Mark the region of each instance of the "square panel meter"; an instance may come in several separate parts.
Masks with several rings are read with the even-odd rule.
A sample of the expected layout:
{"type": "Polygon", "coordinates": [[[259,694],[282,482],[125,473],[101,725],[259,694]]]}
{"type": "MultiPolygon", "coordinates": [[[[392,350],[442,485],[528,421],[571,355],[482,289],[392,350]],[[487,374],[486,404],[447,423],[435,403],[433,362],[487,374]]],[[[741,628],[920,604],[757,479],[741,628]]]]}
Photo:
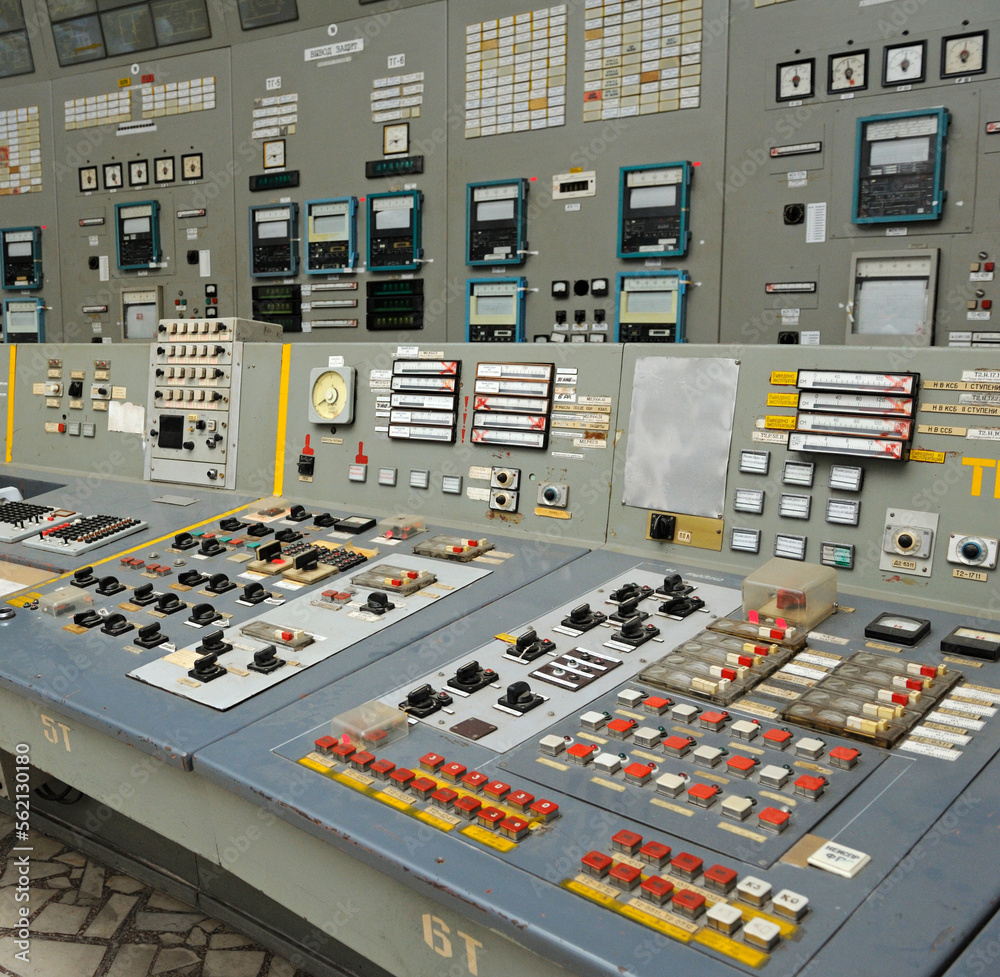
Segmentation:
{"type": "Polygon", "coordinates": [[[616,311],[617,317],[616,342],[651,342],[674,343],[684,342],[685,295],[688,276],[684,270],[641,273],[618,273],[616,311]]]}
{"type": "Polygon", "coordinates": [[[846,344],[871,346],[930,345],[933,339],[939,250],[934,249],[907,251],[861,252],[852,255],[850,285],[852,294],[847,307],[846,344]]]}
{"type": "Polygon", "coordinates": [[[276,206],[265,205],[250,207],[250,272],[252,277],[278,277],[295,275],[298,268],[298,205],[293,202],[276,206]]]}
{"type": "Polygon", "coordinates": [[[943,187],[945,155],[945,139],[949,117],[944,107],[863,117],[857,120],[854,194],[852,220],[856,224],[938,220],[941,216],[946,192],[943,187]]]}
{"type": "Polygon", "coordinates": [[[117,263],[119,270],[147,269],[161,261],[160,229],[159,220],[160,206],[158,201],[145,201],[131,204],[116,204],[115,211],[116,219],[117,263]]]}
{"type": "Polygon", "coordinates": [[[44,328],[44,299],[31,297],[33,298],[8,299],[3,302],[3,338],[5,343],[40,343],[45,341],[44,328]]]}
{"type": "Polygon", "coordinates": [[[367,206],[368,269],[374,271],[413,271],[419,268],[423,252],[421,218],[423,195],[419,190],[379,194],[368,194],[367,206]]]}
{"type": "Polygon", "coordinates": [[[469,184],[467,190],[467,216],[466,261],[468,265],[519,265],[525,262],[527,247],[527,228],[526,201],[529,185],[527,179],[469,184]]]}
{"type": "Polygon", "coordinates": [[[468,342],[524,342],[524,309],[527,280],[522,277],[510,278],[470,279],[467,283],[467,333],[466,338],[468,342]]]}
{"type": "Polygon", "coordinates": [[[2,251],[0,251],[0,263],[2,263],[2,288],[7,289],[25,289],[40,288],[42,284],[41,229],[36,227],[7,228],[0,231],[2,238],[2,251]]]}
{"type": "Polygon", "coordinates": [[[622,168],[620,178],[618,258],[678,257],[686,254],[690,237],[688,228],[689,206],[688,194],[692,168],[689,161],[655,164],[622,168]]]}
{"type": "Polygon", "coordinates": [[[352,197],[307,201],[305,205],[306,217],[306,248],[305,273],[310,274],[349,272],[355,270],[358,256],[356,237],[356,221],[357,199],[352,197]]]}
{"type": "Polygon", "coordinates": [[[161,317],[162,291],[160,285],[152,288],[137,290],[124,290],[121,297],[122,305],[123,337],[127,340],[149,341],[155,338],[159,321],[161,317]]]}

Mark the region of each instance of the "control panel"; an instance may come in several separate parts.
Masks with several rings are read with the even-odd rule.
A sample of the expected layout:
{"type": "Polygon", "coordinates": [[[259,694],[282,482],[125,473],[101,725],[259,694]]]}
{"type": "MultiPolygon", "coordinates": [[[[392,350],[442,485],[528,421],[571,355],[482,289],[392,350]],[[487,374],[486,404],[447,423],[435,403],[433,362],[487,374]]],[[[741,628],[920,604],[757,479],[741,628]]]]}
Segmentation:
{"type": "Polygon", "coordinates": [[[306,233],[306,251],[305,272],[309,274],[328,274],[332,272],[354,271],[358,260],[356,222],[357,200],[352,197],[335,199],[307,201],[305,205],[306,233]]]}
{"type": "Polygon", "coordinates": [[[394,193],[370,194],[367,199],[367,214],[368,268],[373,271],[416,271],[420,266],[423,254],[421,225],[423,194],[419,191],[403,191],[394,193]]]}
{"type": "Polygon", "coordinates": [[[244,360],[244,341],[260,342],[277,339],[281,330],[273,324],[223,318],[198,321],[182,319],[162,320],[157,327],[157,340],[149,347],[149,367],[147,413],[148,437],[145,455],[145,477],[152,481],[174,482],[229,489],[236,487],[240,405],[244,360]]]}
{"type": "Polygon", "coordinates": [[[43,280],[43,272],[41,242],[41,228],[37,227],[7,228],[0,230],[0,269],[2,269],[2,288],[7,289],[34,289],[41,288],[43,280]]]}
{"type": "Polygon", "coordinates": [[[685,341],[686,292],[688,284],[687,273],[682,271],[619,273],[617,280],[616,317],[617,321],[616,342],[647,342],[680,343],[685,341]]]}
{"type": "Polygon", "coordinates": [[[256,277],[273,277],[294,276],[298,267],[298,205],[294,203],[277,207],[269,206],[251,207],[250,212],[251,276],[256,277]]]}
{"type": "Polygon", "coordinates": [[[498,181],[469,185],[467,203],[467,264],[500,266],[524,264],[527,252],[527,218],[526,207],[529,183],[523,179],[513,181],[498,181]]]}
{"type": "Polygon", "coordinates": [[[689,224],[689,187],[692,170],[689,162],[662,164],[653,164],[622,168],[620,179],[620,203],[618,257],[623,258],[680,257],[686,254],[690,237],[689,224]]]}
{"type": "Polygon", "coordinates": [[[115,220],[117,247],[117,266],[119,270],[131,270],[148,269],[156,265],[162,257],[162,251],[160,245],[159,202],[154,200],[133,204],[117,204],[115,208],[115,220]]]}
{"type": "Polygon", "coordinates": [[[17,299],[5,299],[3,303],[3,339],[5,343],[39,343],[45,340],[45,306],[43,298],[19,298],[17,299]]]}
{"type": "Polygon", "coordinates": [[[472,342],[523,342],[525,338],[525,294],[527,290],[527,278],[510,278],[469,279],[467,283],[467,341],[472,342]]]}

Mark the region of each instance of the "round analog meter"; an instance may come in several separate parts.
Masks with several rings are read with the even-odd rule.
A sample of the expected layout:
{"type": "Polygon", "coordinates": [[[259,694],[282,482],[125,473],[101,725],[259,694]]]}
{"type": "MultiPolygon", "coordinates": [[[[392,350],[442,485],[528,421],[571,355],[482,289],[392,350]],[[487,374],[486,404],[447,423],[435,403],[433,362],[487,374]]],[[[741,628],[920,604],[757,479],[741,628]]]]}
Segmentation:
{"type": "Polygon", "coordinates": [[[925,64],[926,42],[918,42],[886,47],[883,68],[883,86],[894,86],[925,81],[925,64]]]}
{"type": "Polygon", "coordinates": [[[945,37],[942,42],[941,77],[946,78],[982,73],[986,71],[986,52],[987,36],[984,31],[972,34],[945,37]]]}
{"type": "Polygon", "coordinates": [[[781,101],[809,98],[815,94],[814,87],[814,59],[809,59],[804,61],[785,63],[778,66],[776,100],[781,101]]]}
{"type": "Polygon", "coordinates": [[[868,82],[868,50],[864,50],[830,56],[829,68],[828,89],[830,93],[836,93],[863,90],[867,88],[868,82]]]}
{"type": "Polygon", "coordinates": [[[350,423],[353,419],[354,387],[354,369],[346,367],[332,367],[327,369],[321,368],[314,369],[311,374],[310,419],[315,423],[334,423],[343,424],[350,423]]]}

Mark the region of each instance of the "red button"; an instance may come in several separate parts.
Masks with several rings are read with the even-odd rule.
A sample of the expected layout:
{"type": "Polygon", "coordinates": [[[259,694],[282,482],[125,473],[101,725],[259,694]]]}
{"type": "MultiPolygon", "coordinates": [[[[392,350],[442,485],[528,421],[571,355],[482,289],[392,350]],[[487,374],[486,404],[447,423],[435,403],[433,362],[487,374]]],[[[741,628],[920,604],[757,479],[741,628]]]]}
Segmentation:
{"type": "Polygon", "coordinates": [[[670,895],[674,888],[673,884],[659,876],[651,876],[640,882],[640,888],[650,893],[657,898],[657,901],[665,901],[666,897],[670,895]]]}
{"type": "Polygon", "coordinates": [[[354,754],[351,758],[350,762],[353,768],[361,770],[367,770],[375,760],[375,755],[367,751],[363,751],[354,754]]]}
{"type": "Polygon", "coordinates": [[[719,891],[726,892],[730,891],[734,886],[738,876],[736,871],[718,864],[716,864],[705,870],[704,877],[706,884],[719,891]]]}
{"type": "Polygon", "coordinates": [[[983,310],[987,310],[991,309],[992,305],[992,300],[987,299],[983,299],[980,304],[983,310]]]}
{"type": "Polygon", "coordinates": [[[456,762],[452,762],[444,765],[441,769],[441,774],[447,779],[452,782],[457,782],[465,773],[467,769],[464,765],[456,762]]]}
{"type": "Polygon", "coordinates": [[[610,877],[613,881],[618,883],[620,887],[628,889],[634,888],[638,883],[641,873],[639,869],[625,863],[616,863],[610,872],[610,877]]]}
{"type": "Polygon", "coordinates": [[[356,751],[356,749],[351,743],[338,743],[333,749],[333,754],[345,760],[349,759],[356,751]]]}
{"type": "Polygon", "coordinates": [[[407,577],[410,579],[417,579],[419,575],[419,573],[414,571],[411,571],[407,573],[407,577]]]}
{"type": "Polygon", "coordinates": [[[530,806],[530,812],[544,823],[555,819],[558,815],[559,805],[546,799],[541,799],[530,806]]]}
{"type": "Polygon", "coordinates": [[[420,766],[424,769],[432,772],[438,769],[445,761],[445,757],[432,752],[426,754],[419,759],[420,766]]]}
{"type": "Polygon", "coordinates": [[[780,828],[786,824],[790,818],[790,814],[773,807],[768,807],[761,811],[758,816],[758,822],[765,822],[780,828]]]}
{"type": "Polygon", "coordinates": [[[481,773],[475,771],[471,771],[460,779],[464,786],[477,791],[481,790],[484,784],[489,781],[487,776],[481,773]]]}
{"type": "Polygon", "coordinates": [[[389,779],[393,781],[398,787],[404,790],[408,789],[410,782],[415,778],[415,774],[410,770],[406,768],[399,768],[391,773],[389,779]]]}
{"type": "Polygon", "coordinates": [[[674,907],[680,910],[686,910],[686,914],[690,916],[699,914],[703,909],[707,899],[702,895],[691,890],[681,889],[672,898],[671,902],[674,907]]]}
{"type": "Polygon", "coordinates": [[[582,857],[581,862],[585,869],[589,869],[592,874],[596,873],[601,875],[606,874],[613,862],[611,857],[603,853],[595,851],[592,851],[582,857]]]}
{"type": "Polygon", "coordinates": [[[426,777],[420,776],[414,778],[410,785],[410,789],[425,799],[437,789],[437,783],[433,780],[426,777]]]}
{"type": "Polygon", "coordinates": [[[683,852],[677,855],[671,862],[671,869],[674,874],[684,874],[693,878],[699,874],[703,865],[703,859],[697,857],[689,853],[683,852]]]}
{"type": "Polygon", "coordinates": [[[516,816],[510,816],[500,823],[500,832],[505,836],[515,841],[519,841],[528,835],[530,828],[529,823],[525,820],[516,816]]]}
{"type": "Polygon", "coordinates": [[[467,541],[469,546],[476,546],[478,545],[478,541],[476,540],[469,540],[467,541]]]}
{"type": "Polygon", "coordinates": [[[455,809],[467,815],[470,819],[475,816],[482,806],[481,801],[470,796],[464,796],[455,801],[454,805],[455,809]]]}
{"type": "Polygon", "coordinates": [[[830,749],[829,757],[847,762],[855,760],[860,755],[858,750],[841,746],[830,749]]]}
{"type": "Polygon", "coordinates": [[[995,263],[991,261],[992,262],[985,262],[983,265],[983,270],[987,272],[993,272],[995,268],[995,263]]]}
{"type": "Polygon", "coordinates": [[[623,828],[612,837],[612,847],[616,850],[628,853],[633,854],[638,850],[642,843],[642,836],[632,831],[623,828]]]}
{"type": "Polygon", "coordinates": [[[484,792],[498,801],[503,800],[510,790],[510,785],[504,783],[500,781],[494,781],[487,784],[484,789],[484,792]]]}
{"type": "Polygon", "coordinates": [[[699,800],[707,800],[714,797],[719,791],[718,787],[712,785],[697,783],[687,791],[689,797],[693,797],[699,800]]]}
{"type": "Polygon", "coordinates": [[[328,751],[333,749],[336,745],[336,740],[330,736],[325,736],[315,741],[315,745],[319,751],[328,751]]]}
{"type": "Polygon", "coordinates": [[[518,790],[511,793],[506,799],[506,803],[516,809],[521,811],[530,806],[534,799],[534,795],[522,790],[518,790]]]}
{"type": "Polygon", "coordinates": [[[727,766],[733,770],[745,773],[751,771],[756,764],[754,760],[748,757],[738,755],[730,758],[727,762],[727,766]]]}
{"type": "Polygon", "coordinates": [[[651,841],[641,847],[639,851],[639,857],[644,861],[658,866],[662,866],[670,856],[671,851],[671,847],[659,842],[651,841]]]}
{"type": "Polygon", "coordinates": [[[478,822],[481,826],[486,827],[492,830],[496,830],[499,825],[507,816],[505,812],[495,807],[490,806],[480,809],[477,815],[478,822]]]}
{"type": "Polygon", "coordinates": [[[431,800],[438,806],[447,810],[453,806],[454,802],[458,796],[457,792],[449,788],[440,788],[431,794],[431,800]]]}

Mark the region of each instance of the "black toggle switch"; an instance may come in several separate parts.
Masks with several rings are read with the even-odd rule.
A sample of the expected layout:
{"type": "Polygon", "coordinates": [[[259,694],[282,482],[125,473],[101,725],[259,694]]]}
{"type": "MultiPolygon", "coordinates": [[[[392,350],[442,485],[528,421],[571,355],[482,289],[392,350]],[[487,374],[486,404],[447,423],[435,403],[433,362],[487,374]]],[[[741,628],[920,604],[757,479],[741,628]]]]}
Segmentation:
{"type": "Polygon", "coordinates": [[[517,681],[509,685],[505,695],[498,698],[498,705],[516,711],[522,715],[541,704],[544,700],[542,696],[533,693],[527,681],[517,681]]]}
{"type": "Polygon", "coordinates": [[[201,644],[195,648],[196,653],[204,655],[212,654],[217,655],[223,654],[232,650],[232,645],[228,643],[224,640],[224,632],[221,630],[215,630],[204,635],[201,644]]]}
{"type": "Polygon", "coordinates": [[[247,668],[258,673],[267,674],[276,670],[286,664],[286,661],[276,657],[276,649],[274,645],[269,645],[255,652],[254,657],[252,662],[248,663],[247,668]]]}
{"type": "Polygon", "coordinates": [[[101,578],[95,592],[104,596],[113,596],[125,590],[125,586],[113,574],[101,578]]]}
{"type": "Polygon", "coordinates": [[[313,520],[313,524],[322,528],[331,528],[335,526],[338,520],[329,513],[327,512],[314,516],[313,520]]]}
{"type": "Polygon", "coordinates": [[[226,551],[215,537],[207,537],[202,540],[198,550],[199,554],[206,556],[214,556],[226,551]]]}
{"type": "Polygon", "coordinates": [[[139,629],[133,643],[138,646],[145,649],[151,649],[165,643],[169,640],[167,636],[161,632],[159,623],[154,622],[139,629]]]}
{"type": "Polygon", "coordinates": [[[638,583],[630,582],[623,585],[609,594],[609,601],[619,603],[630,600],[635,597],[644,597],[652,593],[652,588],[645,586],[640,586],[638,583]]]}
{"type": "Polygon", "coordinates": [[[675,595],[660,605],[659,612],[675,618],[685,618],[696,611],[705,606],[705,602],[700,598],[687,595],[675,595]]]}
{"type": "Polygon", "coordinates": [[[188,587],[194,587],[199,585],[208,579],[207,575],[203,574],[196,569],[191,569],[178,575],[178,583],[188,587]]]}
{"type": "Polygon", "coordinates": [[[634,617],[623,623],[620,630],[612,634],[612,640],[627,644],[633,647],[637,647],[652,638],[660,634],[659,628],[650,623],[644,623],[640,617],[634,617]]]}
{"type": "Polygon", "coordinates": [[[551,640],[538,638],[536,631],[532,628],[517,638],[514,648],[508,651],[507,655],[523,662],[531,662],[545,654],[555,650],[555,644],[551,640]]]}
{"type": "Polygon", "coordinates": [[[302,538],[302,534],[290,528],[275,532],[275,539],[283,543],[290,543],[295,542],[302,538]]]}
{"type": "Polygon", "coordinates": [[[68,389],[68,393],[71,398],[78,399],[83,396],[83,382],[80,380],[74,380],[70,382],[68,389]]]}
{"type": "Polygon", "coordinates": [[[118,636],[128,632],[134,630],[134,625],[128,622],[124,614],[118,613],[113,613],[107,617],[101,631],[111,636],[118,636]]]}
{"type": "Polygon", "coordinates": [[[202,603],[193,606],[188,620],[192,623],[202,626],[208,625],[214,622],[219,616],[214,606],[209,603],[202,603]]]}
{"type": "Polygon", "coordinates": [[[72,583],[74,586],[83,587],[90,586],[98,582],[96,576],[94,575],[92,566],[87,566],[74,571],[72,583]]]}
{"type": "Polygon", "coordinates": [[[220,521],[219,525],[221,530],[228,533],[238,532],[239,530],[243,528],[243,524],[235,517],[229,517],[220,521]]]}
{"type": "Polygon", "coordinates": [[[247,535],[256,538],[260,538],[269,535],[273,532],[273,529],[264,524],[256,524],[247,529],[247,535]]]}
{"type": "Polygon", "coordinates": [[[613,622],[620,624],[632,618],[637,618],[644,621],[649,615],[645,612],[639,610],[639,605],[643,595],[636,595],[620,603],[617,610],[611,614],[609,619],[613,622]]]}
{"type": "Polygon", "coordinates": [[[178,612],[186,608],[186,604],[180,600],[178,596],[174,593],[164,593],[158,599],[156,603],[156,608],[158,612],[168,615],[178,612]]]}
{"type": "Polygon", "coordinates": [[[155,602],[161,595],[154,592],[152,583],[147,583],[142,585],[135,587],[129,601],[136,606],[146,606],[155,602]]]}
{"type": "Polygon", "coordinates": [[[482,668],[477,660],[473,660],[458,667],[455,676],[447,681],[449,687],[470,694],[500,680],[499,676],[494,670],[487,668],[482,668]]]}
{"type": "Polygon", "coordinates": [[[88,629],[92,628],[103,623],[103,619],[99,613],[95,610],[85,610],[87,611],[78,612],[73,615],[73,621],[74,625],[88,629]]]}
{"type": "Polygon", "coordinates": [[[189,532],[182,532],[175,535],[173,545],[174,549],[183,551],[198,545],[197,541],[189,532]]]}
{"type": "Polygon", "coordinates": [[[236,588],[238,585],[231,581],[225,573],[218,573],[211,576],[208,584],[205,589],[217,595],[225,593],[236,588]]]}
{"type": "Polygon", "coordinates": [[[400,704],[399,708],[408,713],[418,718],[425,718],[445,706],[450,706],[454,700],[447,692],[434,690],[431,685],[425,684],[414,689],[409,692],[405,701],[400,704]]]}
{"type": "Polygon", "coordinates": [[[572,609],[568,617],[562,620],[561,625],[581,632],[586,632],[606,621],[606,615],[601,612],[593,611],[589,603],[585,603],[572,609]]]}
{"type": "Polygon", "coordinates": [[[244,586],[242,595],[239,599],[246,603],[255,604],[259,604],[268,599],[271,595],[263,586],[260,582],[251,582],[244,586]]]}
{"type": "Polygon", "coordinates": [[[676,517],[672,515],[664,513],[655,513],[651,515],[649,526],[649,535],[652,540],[673,541],[675,537],[676,525],[676,517]]]}
{"type": "Polygon", "coordinates": [[[317,569],[319,561],[319,552],[315,547],[311,547],[301,553],[297,554],[293,559],[293,568],[299,570],[310,572],[317,569]]]}
{"type": "Polygon", "coordinates": [[[293,505],[291,508],[289,513],[286,517],[287,520],[295,522],[301,522],[311,518],[312,514],[306,511],[303,505],[293,505]]]}
{"type": "Polygon", "coordinates": [[[363,605],[361,609],[377,615],[381,615],[395,608],[395,604],[389,600],[387,593],[380,591],[374,591],[368,595],[367,602],[363,605]]]}
{"type": "Polygon", "coordinates": [[[217,654],[209,654],[195,660],[194,668],[188,671],[188,676],[202,682],[208,683],[228,673],[224,666],[217,665],[217,654]]]}
{"type": "Polygon", "coordinates": [[[270,562],[281,558],[281,543],[275,540],[260,546],[257,549],[257,559],[261,562],[270,562]]]}

